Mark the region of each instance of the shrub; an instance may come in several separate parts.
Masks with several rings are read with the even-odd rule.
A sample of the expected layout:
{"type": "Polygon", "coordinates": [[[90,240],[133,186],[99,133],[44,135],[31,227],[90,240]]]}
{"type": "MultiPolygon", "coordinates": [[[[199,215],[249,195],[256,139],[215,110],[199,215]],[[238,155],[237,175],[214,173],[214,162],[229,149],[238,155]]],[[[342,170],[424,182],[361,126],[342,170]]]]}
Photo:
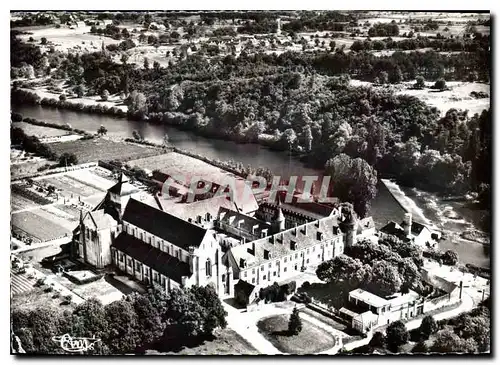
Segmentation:
{"type": "Polygon", "coordinates": [[[289,333],[296,335],[300,333],[302,329],[302,321],[299,315],[299,313],[296,307],[295,307],[289,319],[288,328],[289,333]]]}

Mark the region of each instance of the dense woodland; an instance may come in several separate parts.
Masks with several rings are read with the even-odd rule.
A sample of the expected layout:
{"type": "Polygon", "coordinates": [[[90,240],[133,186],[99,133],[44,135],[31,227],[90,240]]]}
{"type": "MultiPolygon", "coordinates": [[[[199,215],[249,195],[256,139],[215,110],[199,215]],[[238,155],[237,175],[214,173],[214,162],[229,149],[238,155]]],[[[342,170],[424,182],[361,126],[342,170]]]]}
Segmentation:
{"type": "MultiPolygon", "coordinates": [[[[458,110],[450,110],[441,118],[438,111],[412,96],[398,95],[379,89],[350,86],[349,77],[384,84],[420,79],[420,89],[424,81],[438,81],[444,89],[447,80],[479,81],[488,82],[490,77],[489,37],[477,37],[473,39],[432,40],[419,38],[396,42],[393,46],[388,39],[383,47],[411,48],[423,45],[442,49],[446,43],[451,49],[463,48],[461,53],[444,54],[434,51],[405,53],[397,51],[389,56],[376,57],[363,49],[356,52],[346,52],[333,44],[331,50],[311,53],[286,52],[280,55],[262,54],[216,57],[188,56],[164,69],[156,62],[141,69],[127,63],[128,59],[123,53],[120,64],[113,61],[109,50],[88,54],[64,55],[55,51],[42,55],[36,45],[23,43],[11,33],[11,60],[13,72],[22,72],[31,65],[37,74],[50,74],[53,79],[62,79],[78,95],[97,95],[120,94],[125,96],[130,118],[173,124],[213,137],[225,138],[242,142],[255,142],[300,155],[312,165],[322,168],[328,161],[341,154],[352,174],[371,176],[361,188],[349,180],[340,197],[356,203],[355,210],[361,217],[368,211],[373,192],[372,182],[378,177],[390,175],[409,185],[416,184],[427,190],[450,194],[462,194],[472,190],[484,197],[489,197],[491,134],[491,111],[472,116],[458,110]],[[368,164],[349,162],[348,158],[364,160],[368,164]]],[[[41,100],[42,104],[65,104],[66,97],[59,101],[41,100]]],[[[13,101],[26,101],[17,93],[13,91],[13,101]]],[[[128,45],[119,45],[114,52],[126,49],[128,45]]],[[[333,175],[332,160],[328,167],[333,175]]]]}
{"type": "MultiPolygon", "coordinates": [[[[170,350],[184,344],[208,339],[216,328],[226,328],[225,316],[227,315],[214,289],[208,286],[172,290],[167,294],[161,287],[153,287],[145,294],[134,293],[105,306],[98,299],[92,299],[65,311],[55,308],[42,310],[36,309],[14,309],[12,313],[12,329],[14,334],[19,337],[23,348],[28,354],[68,354],[51,338],[67,333],[74,337],[98,338],[102,340],[96,344],[92,354],[106,355],[113,354],[142,353],[147,349],[153,348],[158,344],[170,350]]],[[[49,286],[39,283],[48,292],[49,286]]]]}

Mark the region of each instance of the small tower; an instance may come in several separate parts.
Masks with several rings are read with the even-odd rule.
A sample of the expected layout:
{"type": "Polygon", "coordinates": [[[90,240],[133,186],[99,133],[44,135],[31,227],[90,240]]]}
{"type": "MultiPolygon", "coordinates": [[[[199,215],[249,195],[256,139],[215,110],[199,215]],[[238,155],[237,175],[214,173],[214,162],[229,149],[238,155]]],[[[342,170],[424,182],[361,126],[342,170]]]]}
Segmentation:
{"type": "Polygon", "coordinates": [[[109,190],[104,202],[104,208],[105,212],[120,222],[127,203],[131,195],[136,193],[140,191],[136,187],[129,183],[128,177],[122,172],[120,176],[119,181],[113,186],[109,190]]]}
{"type": "Polygon", "coordinates": [[[404,229],[406,237],[410,239],[412,238],[411,232],[412,224],[412,214],[410,213],[405,213],[404,217],[404,221],[402,225],[404,229]]]}
{"type": "Polygon", "coordinates": [[[354,216],[352,212],[348,211],[344,216],[344,219],[341,221],[340,226],[345,235],[345,245],[346,247],[350,247],[354,244],[356,236],[355,227],[356,229],[356,221],[354,216]]]}
{"type": "Polygon", "coordinates": [[[281,202],[279,199],[277,209],[271,223],[272,227],[273,233],[277,233],[282,231],[285,230],[285,225],[286,221],[285,217],[281,208],[281,202]]]}

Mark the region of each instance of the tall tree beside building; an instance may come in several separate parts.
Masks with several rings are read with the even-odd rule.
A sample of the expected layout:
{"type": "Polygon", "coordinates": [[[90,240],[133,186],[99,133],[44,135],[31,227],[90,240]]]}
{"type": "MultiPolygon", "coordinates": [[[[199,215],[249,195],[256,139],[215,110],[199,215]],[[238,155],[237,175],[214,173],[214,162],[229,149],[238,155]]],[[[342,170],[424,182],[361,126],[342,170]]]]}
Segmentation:
{"type": "Polygon", "coordinates": [[[298,335],[302,330],[302,321],[299,315],[299,310],[295,307],[289,319],[288,330],[290,334],[294,335],[298,335]]]}
{"type": "Polygon", "coordinates": [[[365,217],[370,210],[371,202],[376,197],[377,171],[364,160],[360,158],[352,158],[345,154],[341,154],[327,161],[325,168],[325,174],[331,176],[334,183],[333,192],[340,200],[351,202],[353,204],[355,212],[361,217],[365,217]]]}

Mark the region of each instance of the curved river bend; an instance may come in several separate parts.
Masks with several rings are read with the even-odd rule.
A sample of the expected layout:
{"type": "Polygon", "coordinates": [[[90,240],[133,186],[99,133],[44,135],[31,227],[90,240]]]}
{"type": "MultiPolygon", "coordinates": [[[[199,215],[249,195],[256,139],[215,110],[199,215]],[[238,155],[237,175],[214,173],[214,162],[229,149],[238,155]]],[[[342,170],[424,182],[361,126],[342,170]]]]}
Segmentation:
{"type": "MultiPolygon", "coordinates": [[[[223,161],[231,160],[255,167],[267,167],[275,174],[286,178],[292,175],[302,176],[315,175],[322,175],[321,171],[309,168],[299,161],[291,158],[284,153],[270,150],[265,147],[254,144],[239,144],[230,141],[211,139],[199,136],[191,132],[180,130],[168,125],[162,125],[111,117],[104,115],[80,113],[73,111],[29,105],[11,105],[12,111],[20,113],[25,117],[30,117],[39,120],[63,125],[68,123],[74,128],[80,129],[95,133],[102,124],[106,127],[110,136],[124,138],[132,138],[132,133],[135,129],[147,140],[158,143],[162,142],[164,135],[168,134],[169,142],[176,147],[215,159],[223,161]]],[[[383,185],[379,184],[378,195],[372,203],[371,213],[378,229],[391,220],[401,221],[405,211],[397,202],[383,185]]],[[[469,242],[457,244],[450,242],[443,242],[440,248],[445,249],[452,248],[458,252],[461,261],[482,266],[490,267],[489,249],[480,244],[469,242]]]]}

